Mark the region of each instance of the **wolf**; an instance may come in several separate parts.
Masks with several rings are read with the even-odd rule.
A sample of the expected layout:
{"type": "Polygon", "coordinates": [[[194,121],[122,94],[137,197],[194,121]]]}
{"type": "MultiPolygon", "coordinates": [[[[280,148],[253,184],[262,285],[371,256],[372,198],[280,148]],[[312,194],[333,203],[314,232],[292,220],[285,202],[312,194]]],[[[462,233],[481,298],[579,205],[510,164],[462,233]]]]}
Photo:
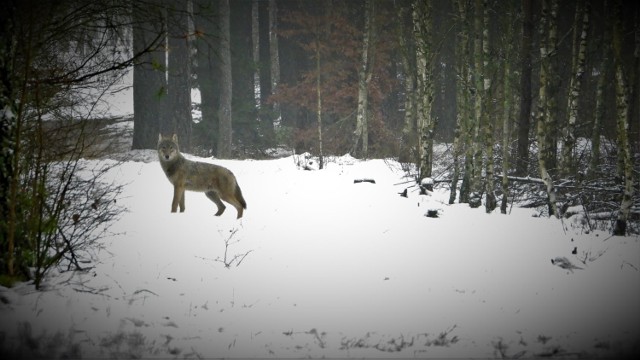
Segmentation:
{"type": "Polygon", "coordinates": [[[220,217],[226,208],[221,199],[237,208],[237,219],[243,217],[243,210],[248,207],[233,172],[224,167],[207,163],[188,160],[181,154],[178,144],[178,139],[175,133],[170,138],[159,134],[157,149],[161,167],[174,188],[171,212],[176,212],[179,205],[180,213],[185,211],[185,190],[200,192],[204,192],[207,197],[216,204],[218,210],[215,215],[220,217]]]}

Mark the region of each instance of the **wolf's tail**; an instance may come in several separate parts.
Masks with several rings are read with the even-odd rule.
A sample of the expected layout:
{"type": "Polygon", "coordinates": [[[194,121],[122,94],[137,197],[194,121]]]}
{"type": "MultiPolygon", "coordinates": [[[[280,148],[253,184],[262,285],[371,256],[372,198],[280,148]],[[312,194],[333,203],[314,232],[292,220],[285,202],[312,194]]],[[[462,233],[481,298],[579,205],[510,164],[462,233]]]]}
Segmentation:
{"type": "Polygon", "coordinates": [[[243,207],[243,209],[247,209],[247,205],[245,199],[244,199],[240,188],[238,184],[236,184],[235,191],[235,196],[243,207]]]}

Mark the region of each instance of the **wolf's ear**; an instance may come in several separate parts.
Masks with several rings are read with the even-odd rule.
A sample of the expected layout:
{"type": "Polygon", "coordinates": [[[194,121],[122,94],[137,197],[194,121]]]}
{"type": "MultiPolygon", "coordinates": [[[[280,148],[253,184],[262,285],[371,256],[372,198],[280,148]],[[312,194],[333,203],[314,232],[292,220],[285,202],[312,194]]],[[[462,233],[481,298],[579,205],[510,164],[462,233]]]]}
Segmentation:
{"type": "Polygon", "coordinates": [[[159,143],[162,139],[162,135],[163,134],[159,133],[158,141],[159,143]]]}
{"type": "Polygon", "coordinates": [[[174,133],[172,136],[172,140],[176,142],[178,142],[178,139],[177,134],[174,133]]]}

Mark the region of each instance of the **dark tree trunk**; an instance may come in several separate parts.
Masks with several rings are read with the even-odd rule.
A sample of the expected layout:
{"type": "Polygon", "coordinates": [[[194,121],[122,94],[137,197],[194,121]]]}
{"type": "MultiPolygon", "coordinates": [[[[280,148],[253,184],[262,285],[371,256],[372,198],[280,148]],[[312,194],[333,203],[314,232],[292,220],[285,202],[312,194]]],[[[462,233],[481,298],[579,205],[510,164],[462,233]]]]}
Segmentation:
{"type": "Polygon", "coordinates": [[[165,63],[164,42],[165,37],[162,12],[158,6],[151,9],[134,7],[133,12],[134,23],[133,32],[133,49],[136,54],[143,53],[135,64],[133,74],[133,96],[134,110],[133,149],[155,149],[160,128],[160,122],[164,115],[163,103],[166,99],[165,63]],[[145,52],[149,48],[153,50],[145,52]]]}
{"type": "Polygon", "coordinates": [[[197,80],[201,98],[202,132],[200,135],[204,137],[203,142],[207,149],[212,151],[213,155],[217,153],[218,121],[216,110],[219,106],[220,86],[216,80],[220,78],[219,69],[216,65],[219,59],[216,50],[219,46],[219,38],[217,35],[217,26],[216,21],[219,15],[216,5],[207,0],[194,0],[194,21],[196,37],[195,42],[197,54],[197,80]]]}
{"type": "Polygon", "coordinates": [[[15,37],[11,35],[13,26],[15,7],[11,2],[0,14],[0,105],[3,109],[0,113],[0,196],[1,199],[0,206],[0,260],[1,264],[0,269],[0,274],[14,275],[15,250],[15,239],[14,235],[15,221],[11,221],[15,218],[15,197],[11,195],[16,193],[15,188],[12,192],[12,186],[15,182],[14,158],[16,145],[15,136],[18,106],[12,81],[13,67],[13,56],[16,44],[15,37]]]}
{"type": "Polygon", "coordinates": [[[521,90],[520,107],[520,112],[518,124],[517,157],[516,155],[516,174],[522,176],[526,174],[528,169],[529,149],[529,138],[532,100],[531,81],[532,66],[531,65],[531,52],[533,33],[533,25],[532,0],[522,0],[523,18],[523,29],[521,55],[521,71],[520,86],[521,90]]]}
{"type": "Polygon", "coordinates": [[[168,1],[168,100],[168,109],[167,114],[170,116],[173,130],[178,136],[180,147],[182,151],[190,152],[191,148],[191,129],[192,125],[191,104],[191,99],[190,95],[191,89],[190,52],[187,5],[187,0],[168,1]]]}
{"type": "Polygon", "coordinates": [[[232,133],[232,69],[230,47],[230,11],[229,0],[219,0],[220,15],[219,20],[219,32],[221,45],[220,48],[220,57],[219,64],[221,71],[220,84],[221,88],[220,97],[220,105],[218,110],[219,124],[218,151],[217,156],[221,158],[227,158],[231,157],[232,133]]]}

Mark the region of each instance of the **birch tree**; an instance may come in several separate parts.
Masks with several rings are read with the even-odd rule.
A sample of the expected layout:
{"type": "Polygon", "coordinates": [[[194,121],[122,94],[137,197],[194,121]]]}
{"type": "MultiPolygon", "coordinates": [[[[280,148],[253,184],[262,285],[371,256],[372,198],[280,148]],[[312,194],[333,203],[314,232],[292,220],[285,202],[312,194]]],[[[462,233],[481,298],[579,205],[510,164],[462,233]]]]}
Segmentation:
{"type": "Polygon", "coordinates": [[[261,104],[261,88],[260,69],[259,65],[260,61],[260,42],[259,19],[259,4],[258,0],[252,0],[252,56],[254,69],[253,82],[253,92],[257,117],[257,121],[260,122],[261,104]]]}
{"type": "MultiPolygon", "coordinates": [[[[510,147],[511,139],[511,130],[512,94],[512,75],[513,39],[513,23],[508,13],[506,19],[506,33],[503,39],[504,48],[503,71],[503,94],[502,111],[502,175],[501,179],[502,195],[500,210],[502,214],[506,215],[509,195],[509,182],[508,175],[511,164],[511,151],[510,147]]],[[[510,12],[514,9],[509,8],[510,12]]]]}
{"type": "Polygon", "coordinates": [[[221,85],[220,102],[218,113],[219,122],[218,147],[218,157],[223,158],[227,158],[231,157],[232,135],[232,82],[230,44],[230,11],[229,0],[219,0],[219,6],[220,16],[219,21],[220,53],[219,65],[221,69],[220,87],[221,85]]]}
{"type": "Polygon", "coordinates": [[[552,131],[550,130],[559,128],[558,114],[559,114],[558,102],[560,82],[558,52],[558,28],[557,19],[559,7],[559,0],[551,0],[548,15],[547,24],[548,28],[547,33],[547,45],[546,45],[548,57],[547,80],[547,94],[545,102],[545,109],[547,113],[545,117],[547,124],[548,132],[545,137],[546,141],[545,150],[545,159],[548,172],[556,171],[557,163],[557,155],[559,135],[559,131],[552,131]]]}
{"type": "MultiPolygon", "coordinates": [[[[456,70],[457,74],[456,89],[456,102],[457,106],[453,145],[453,170],[450,193],[449,204],[454,204],[457,194],[457,186],[460,175],[460,158],[466,150],[472,148],[468,145],[469,135],[468,128],[470,123],[469,116],[472,114],[469,108],[470,98],[470,85],[469,80],[470,72],[468,62],[469,55],[468,53],[469,35],[467,19],[468,4],[467,0],[457,0],[455,4],[457,12],[456,20],[456,24],[458,28],[456,40],[456,70]]],[[[460,202],[468,202],[468,192],[464,191],[469,180],[468,176],[469,164],[466,160],[472,158],[465,156],[465,164],[464,169],[465,179],[460,190],[460,202]]]]}
{"type": "Polygon", "coordinates": [[[576,139],[575,131],[578,114],[578,104],[585,68],[587,44],[587,38],[589,30],[590,0],[585,0],[584,3],[580,1],[576,2],[576,12],[574,24],[574,44],[577,43],[574,47],[574,51],[578,53],[574,55],[572,70],[572,77],[570,81],[568,99],[568,119],[564,133],[560,170],[562,175],[566,176],[571,173],[574,166],[573,162],[576,139]]]}
{"type": "MultiPolygon", "coordinates": [[[[276,0],[269,0],[269,45],[270,67],[271,89],[271,95],[274,96],[277,92],[280,81],[280,63],[279,56],[278,33],[278,25],[277,4],[276,0]]],[[[273,118],[273,125],[276,132],[280,128],[282,119],[279,101],[275,100],[272,104],[273,118]]]]}
{"type": "Polygon", "coordinates": [[[623,35],[622,22],[622,5],[620,0],[616,0],[614,4],[613,41],[616,95],[616,108],[617,140],[618,152],[622,165],[622,169],[619,169],[620,176],[623,180],[623,194],[621,204],[613,231],[614,235],[622,236],[626,234],[627,223],[633,202],[633,165],[628,133],[629,131],[629,91],[626,83],[624,65],[622,57],[622,39],[623,35]]]}
{"type": "Polygon", "coordinates": [[[361,57],[361,61],[358,73],[358,97],[356,121],[356,128],[354,134],[354,139],[352,145],[351,154],[355,157],[358,147],[358,145],[361,141],[361,154],[365,159],[368,155],[368,89],[372,74],[373,60],[373,51],[371,51],[374,34],[374,0],[365,0],[365,16],[361,57]]]}
{"type": "Polygon", "coordinates": [[[482,4],[483,13],[482,46],[482,57],[483,65],[482,71],[483,79],[483,88],[482,95],[483,107],[482,111],[483,137],[486,157],[485,164],[485,209],[487,213],[492,212],[496,207],[495,183],[494,178],[494,123],[493,116],[489,116],[492,112],[492,98],[491,89],[492,83],[489,69],[490,65],[489,36],[490,21],[489,12],[489,4],[488,0],[484,0],[482,4]]]}
{"type": "Polygon", "coordinates": [[[431,110],[432,106],[434,89],[433,76],[432,27],[431,2],[418,0],[413,2],[413,16],[414,36],[416,44],[417,74],[417,118],[419,137],[418,141],[419,157],[419,180],[432,176],[433,150],[433,141],[435,125],[435,120],[432,116],[431,110]]]}
{"type": "Polygon", "coordinates": [[[545,185],[549,203],[549,215],[559,217],[556,201],[556,193],[552,178],[549,173],[547,168],[549,128],[548,99],[549,78],[551,49],[547,40],[548,25],[550,6],[550,2],[557,2],[557,0],[543,0],[539,27],[540,47],[540,73],[538,97],[537,126],[538,158],[538,165],[541,178],[545,185]]]}
{"type": "Polygon", "coordinates": [[[474,107],[474,123],[471,131],[473,138],[472,143],[471,176],[469,203],[470,207],[475,208],[481,206],[481,201],[483,188],[482,184],[483,152],[481,131],[483,127],[484,86],[485,88],[484,73],[483,48],[484,6],[483,0],[475,0],[474,29],[473,58],[474,68],[474,86],[475,90],[474,107]]]}

